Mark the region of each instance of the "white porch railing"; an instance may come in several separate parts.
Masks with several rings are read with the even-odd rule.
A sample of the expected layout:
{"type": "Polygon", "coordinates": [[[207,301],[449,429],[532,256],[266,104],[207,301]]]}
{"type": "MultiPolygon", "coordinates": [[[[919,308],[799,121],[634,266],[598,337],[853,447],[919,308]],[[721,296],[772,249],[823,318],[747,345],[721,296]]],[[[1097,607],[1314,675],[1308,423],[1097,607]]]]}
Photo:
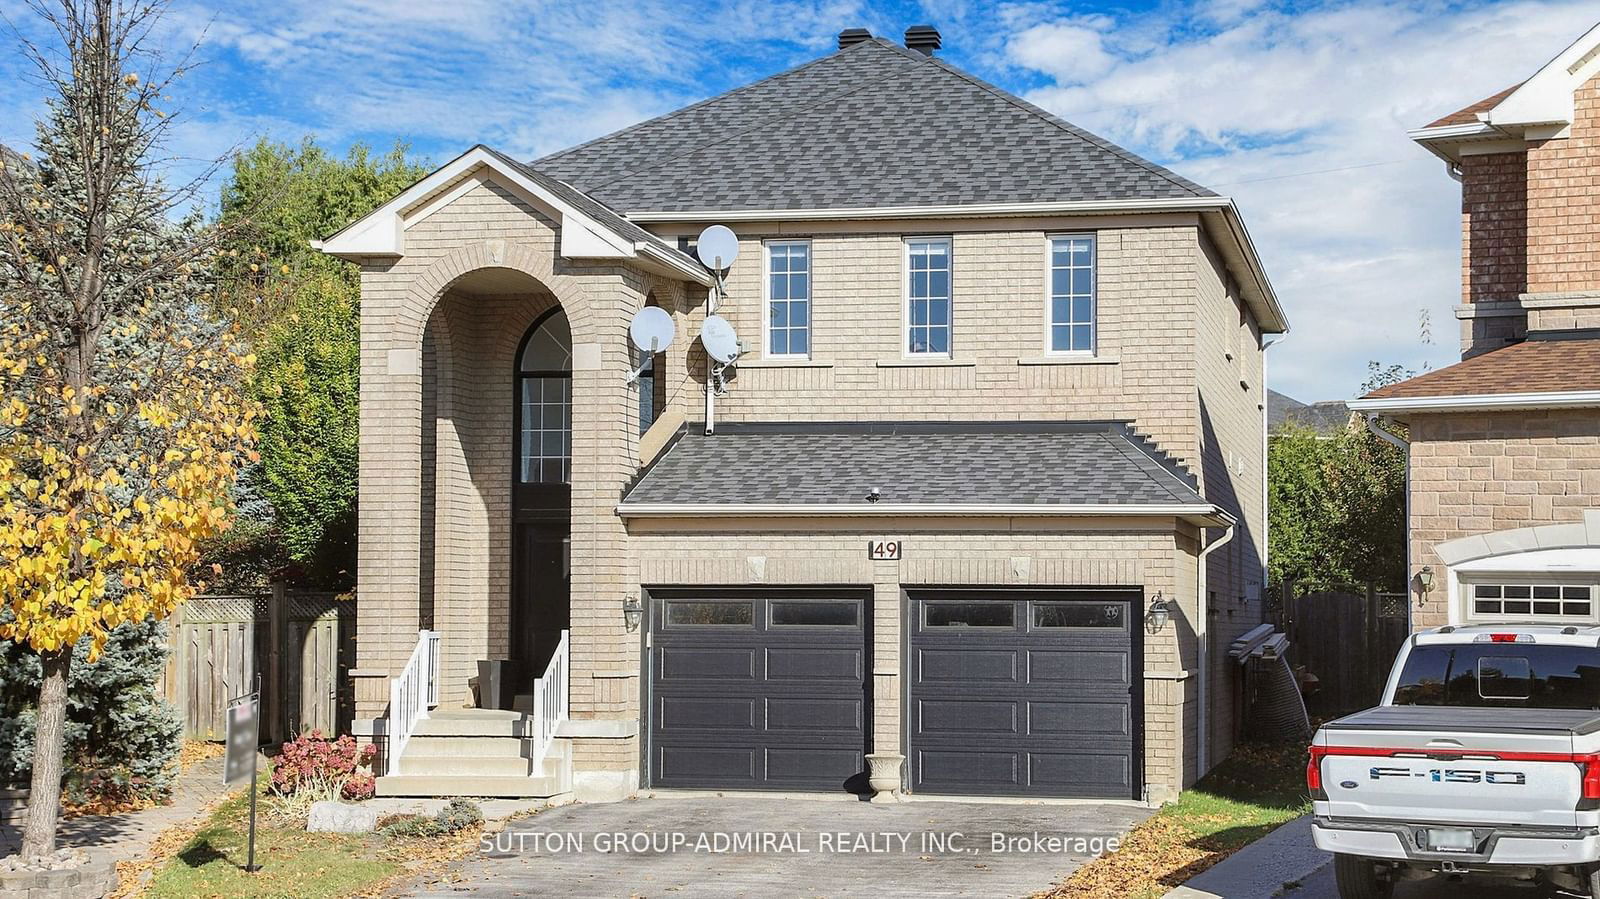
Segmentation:
{"type": "Polygon", "coordinates": [[[438,700],[438,674],[440,635],[436,631],[421,630],[415,648],[401,674],[391,680],[388,743],[385,764],[385,773],[390,776],[398,773],[399,761],[418,721],[428,717],[428,709],[436,705],[438,700]]]}
{"type": "Polygon", "coordinates": [[[534,684],[532,722],[535,729],[532,759],[536,772],[546,755],[557,728],[569,715],[569,693],[568,676],[570,667],[569,632],[563,629],[558,646],[545,670],[534,684]]]}

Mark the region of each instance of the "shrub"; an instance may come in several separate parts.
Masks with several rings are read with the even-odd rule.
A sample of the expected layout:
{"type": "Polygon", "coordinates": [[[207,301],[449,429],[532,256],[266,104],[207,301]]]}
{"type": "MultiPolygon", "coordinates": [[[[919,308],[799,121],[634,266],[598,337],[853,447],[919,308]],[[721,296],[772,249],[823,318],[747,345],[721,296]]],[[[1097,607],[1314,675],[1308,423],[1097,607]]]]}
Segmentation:
{"type": "MultiPolygon", "coordinates": [[[[68,684],[65,763],[67,799],[72,803],[160,801],[170,795],[184,726],[180,712],[157,694],[156,685],[169,653],[164,623],[148,620],[114,627],[99,660],[89,664],[87,637],[76,646],[68,684]]],[[[30,779],[33,753],[35,706],[42,674],[38,656],[25,645],[0,640],[0,783],[30,779]]]]}
{"type": "Polygon", "coordinates": [[[345,788],[358,778],[358,774],[367,781],[371,781],[371,775],[357,770],[371,761],[376,751],[373,745],[359,746],[348,733],[330,741],[318,730],[314,730],[283,745],[278,756],[273,760],[272,789],[277,795],[288,796],[308,791],[333,795],[344,795],[345,788]]]}
{"type": "Polygon", "coordinates": [[[380,833],[387,837],[404,837],[425,838],[452,834],[468,828],[480,825],[485,821],[482,812],[477,804],[463,798],[454,798],[432,818],[422,815],[408,815],[390,819],[380,827],[380,833]]]}

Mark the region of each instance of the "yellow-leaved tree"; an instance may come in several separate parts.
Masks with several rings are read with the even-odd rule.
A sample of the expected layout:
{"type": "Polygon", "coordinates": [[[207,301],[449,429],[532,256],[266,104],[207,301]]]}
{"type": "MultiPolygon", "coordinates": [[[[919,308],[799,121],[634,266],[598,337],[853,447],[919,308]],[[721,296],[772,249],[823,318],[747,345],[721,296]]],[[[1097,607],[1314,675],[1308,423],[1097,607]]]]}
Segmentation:
{"type": "Polygon", "coordinates": [[[230,526],[234,476],[253,456],[255,408],[241,389],[254,361],[231,327],[212,312],[217,233],[174,211],[192,203],[209,170],[179,189],[165,186],[153,163],[173,120],[160,106],[181,65],[157,77],[159,57],[144,45],[162,4],[62,0],[54,7],[32,4],[60,46],[22,45],[50,89],[32,156],[0,151],[0,637],[32,646],[43,663],[29,805],[21,854],[35,857],[53,852],[61,785],[67,681],[75,644],[88,640],[92,658],[118,623],[164,617],[204,586],[196,570],[203,542],[230,526]]]}

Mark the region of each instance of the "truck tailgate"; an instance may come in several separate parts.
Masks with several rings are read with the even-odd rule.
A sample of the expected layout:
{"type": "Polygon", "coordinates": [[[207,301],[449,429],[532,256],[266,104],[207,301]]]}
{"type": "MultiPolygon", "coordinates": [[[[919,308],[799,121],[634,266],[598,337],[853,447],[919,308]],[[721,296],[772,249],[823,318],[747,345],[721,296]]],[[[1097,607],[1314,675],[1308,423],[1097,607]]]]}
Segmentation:
{"type": "Polygon", "coordinates": [[[1386,706],[1325,724],[1312,750],[1327,798],[1329,816],[1475,824],[1485,823],[1574,826],[1585,766],[1574,754],[1574,736],[1598,726],[1593,711],[1386,706]]]}

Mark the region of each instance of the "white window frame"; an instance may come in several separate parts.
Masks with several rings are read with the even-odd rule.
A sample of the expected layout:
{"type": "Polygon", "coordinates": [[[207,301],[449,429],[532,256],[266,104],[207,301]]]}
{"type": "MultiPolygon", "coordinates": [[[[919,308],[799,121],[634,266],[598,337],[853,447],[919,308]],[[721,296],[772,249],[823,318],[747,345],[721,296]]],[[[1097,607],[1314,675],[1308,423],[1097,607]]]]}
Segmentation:
{"type": "MultiPolygon", "coordinates": [[[[1486,574],[1462,578],[1462,592],[1463,612],[1468,622],[1508,622],[1565,624],[1600,622],[1600,584],[1592,578],[1577,578],[1543,575],[1507,575],[1486,574]],[[1588,616],[1569,615],[1564,612],[1554,614],[1533,612],[1525,613],[1479,613],[1476,609],[1476,590],[1477,586],[1542,586],[1563,588],[1572,587],[1587,588],[1589,595],[1587,600],[1590,610],[1588,616]]],[[[1540,601],[1560,603],[1573,600],[1537,600],[1530,597],[1526,600],[1514,599],[1509,601],[1525,601],[1531,603],[1540,601]]]]}
{"type": "Polygon", "coordinates": [[[778,360],[810,360],[815,344],[815,256],[811,238],[774,238],[762,241],[762,358],[778,360]],[[773,247],[802,245],[806,246],[807,270],[807,313],[806,336],[807,352],[802,354],[793,353],[775,354],[771,352],[771,316],[772,290],[771,251],[773,247]]]}
{"type": "Polygon", "coordinates": [[[902,326],[900,330],[901,358],[912,359],[949,359],[954,357],[954,265],[953,238],[949,235],[917,235],[902,237],[902,326]],[[911,248],[914,243],[944,243],[948,263],[949,285],[947,301],[947,322],[945,326],[949,335],[948,346],[946,352],[912,352],[910,332],[912,326],[910,313],[911,295],[911,248]]]}
{"type": "MultiPolygon", "coordinates": [[[[1558,619],[1548,616],[1487,616],[1474,614],[1473,587],[1479,584],[1557,584],[1567,586],[1589,586],[1591,590],[1591,617],[1560,618],[1559,623],[1581,624],[1587,622],[1600,623],[1600,547],[1575,547],[1516,552],[1470,560],[1447,567],[1446,584],[1447,622],[1453,625],[1513,621],[1558,623],[1558,619]]],[[[1425,604],[1429,598],[1428,594],[1423,594],[1425,604]]]]}
{"type": "Polygon", "coordinates": [[[1095,358],[1098,353],[1098,232],[1066,232],[1045,234],[1045,263],[1043,323],[1043,339],[1044,355],[1051,357],[1082,358],[1095,358]],[[1058,240],[1085,239],[1090,242],[1089,331],[1089,348],[1085,350],[1058,350],[1054,348],[1053,330],[1056,325],[1053,317],[1054,243],[1058,240]]]}

